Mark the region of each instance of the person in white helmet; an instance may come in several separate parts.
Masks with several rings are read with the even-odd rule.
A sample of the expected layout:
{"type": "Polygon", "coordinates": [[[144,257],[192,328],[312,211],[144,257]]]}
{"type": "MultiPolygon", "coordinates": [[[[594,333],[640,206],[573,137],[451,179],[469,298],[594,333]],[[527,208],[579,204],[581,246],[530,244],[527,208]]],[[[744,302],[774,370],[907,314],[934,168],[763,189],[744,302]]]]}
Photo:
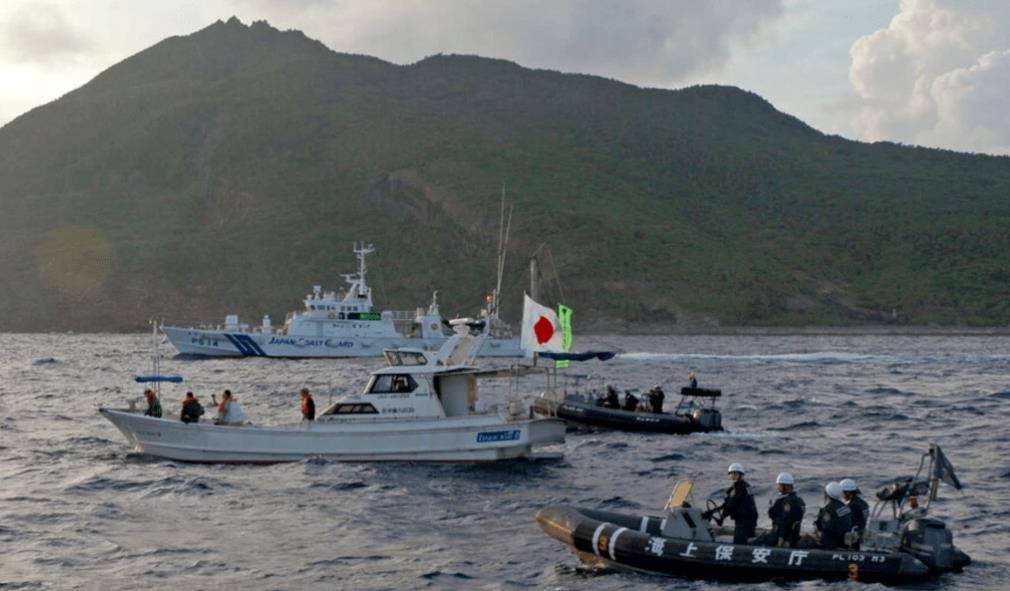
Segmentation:
{"type": "Polygon", "coordinates": [[[754,541],[754,545],[796,547],[799,540],[802,519],[805,513],[805,503],[796,493],[794,489],[794,477],[789,472],[781,472],[776,479],[776,487],[779,495],[769,507],[768,514],[772,524],[771,530],[754,541]]]}
{"type": "MultiPolygon", "coordinates": [[[[734,544],[745,544],[754,536],[758,515],[755,502],[749,486],[744,479],[744,467],[738,463],[732,463],[728,469],[728,474],[733,483],[726,491],[726,496],[723,505],[717,509],[720,513],[717,522],[721,525],[723,520],[728,517],[734,521],[734,544]]],[[[707,519],[713,515],[714,511],[706,511],[702,516],[707,519]]]]}
{"type": "MultiPolygon", "coordinates": [[[[850,478],[845,478],[840,483],[845,501],[852,513],[852,522],[855,531],[860,541],[865,530],[870,511],[868,503],[862,499],[860,490],[856,482],[850,478]]],[[[858,550],[858,542],[854,548],[858,550]]]]}
{"type": "Polygon", "coordinates": [[[852,530],[852,519],[851,510],[842,502],[843,492],[839,482],[830,482],[825,487],[825,504],[820,510],[814,525],[817,532],[817,546],[824,549],[840,548],[845,547],[845,534],[852,530]]]}

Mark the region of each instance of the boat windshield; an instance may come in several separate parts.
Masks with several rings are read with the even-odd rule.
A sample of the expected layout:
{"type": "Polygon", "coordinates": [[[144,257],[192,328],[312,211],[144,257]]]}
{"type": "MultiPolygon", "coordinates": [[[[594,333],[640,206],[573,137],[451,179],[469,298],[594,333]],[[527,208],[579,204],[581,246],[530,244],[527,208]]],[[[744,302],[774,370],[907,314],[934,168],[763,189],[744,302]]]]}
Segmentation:
{"type": "Polygon", "coordinates": [[[358,414],[379,414],[373,405],[368,403],[337,403],[324,411],[320,416],[335,415],[358,414]]]}
{"type": "Polygon", "coordinates": [[[385,350],[384,354],[390,366],[418,366],[427,364],[427,360],[423,353],[412,351],[407,351],[385,350]]]}
{"type": "Polygon", "coordinates": [[[417,384],[413,378],[409,375],[381,375],[373,377],[367,392],[372,394],[379,393],[408,393],[413,391],[417,388],[417,384]]]}

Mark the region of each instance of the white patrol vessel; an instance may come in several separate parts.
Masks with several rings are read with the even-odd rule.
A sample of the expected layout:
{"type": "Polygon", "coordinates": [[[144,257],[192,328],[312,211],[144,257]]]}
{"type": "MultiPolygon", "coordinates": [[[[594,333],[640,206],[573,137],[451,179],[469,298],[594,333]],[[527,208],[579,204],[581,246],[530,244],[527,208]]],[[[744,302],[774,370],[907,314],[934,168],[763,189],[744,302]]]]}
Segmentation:
{"type": "Polygon", "coordinates": [[[513,400],[501,412],[479,401],[477,383],[482,371],[470,365],[484,338],[465,335],[467,328],[461,325],[437,353],[418,349],[385,351],[389,366],[374,372],[363,394],[340,399],[320,412],[315,420],[283,426],[219,426],[210,422],[184,423],[173,419],[148,417],[135,410],[99,408],[99,412],[118,428],[137,452],[175,460],[197,462],[283,462],[318,456],[343,461],[483,462],[534,456],[534,446],[564,442],[565,426],[561,420],[534,418],[528,408],[513,400]]]}
{"type": "MultiPolygon", "coordinates": [[[[348,287],[344,293],[326,292],[318,285],[304,300],[304,310],[288,314],[284,326],[274,329],[269,316],[264,316],[261,326],[252,327],[239,321],[238,315],[227,315],[224,326],[210,327],[190,327],[166,326],[162,329],[169,340],[181,354],[198,356],[229,357],[253,356],[287,358],[322,358],[377,357],[386,349],[409,347],[436,349],[444,343],[451,333],[445,325],[438,307],[436,293],[427,309],[419,308],[414,312],[396,311],[373,311],[372,292],[366,281],[367,269],[365,257],[374,251],[373,246],[354,246],[359,266],[357,274],[344,274],[348,287]]],[[[489,334],[479,355],[495,357],[521,357],[523,353],[518,339],[512,337],[510,328],[498,319],[494,308],[488,307],[493,312],[478,320],[469,322],[489,334]]]]}

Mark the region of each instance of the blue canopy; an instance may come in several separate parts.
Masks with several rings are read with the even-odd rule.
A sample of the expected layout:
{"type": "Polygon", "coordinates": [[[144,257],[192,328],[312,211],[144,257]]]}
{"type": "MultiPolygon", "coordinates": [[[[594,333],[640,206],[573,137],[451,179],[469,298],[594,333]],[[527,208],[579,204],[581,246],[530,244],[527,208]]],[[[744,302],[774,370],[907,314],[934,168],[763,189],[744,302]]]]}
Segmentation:
{"type": "Polygon", "coordinates": [[[183,382],[182,376],[176,375],[139,375],[134,378],[136,383],[151,383],[164,382],[179,383],[183,382]]]}
{"type": "Polygon", "coordinates": [[[538,355],[545,358],[562,361],[586,361],[594,359],[605,361],[613,358],[617,352],[605,351],[589,351],[587,352],[540,352],[538,355]]]}

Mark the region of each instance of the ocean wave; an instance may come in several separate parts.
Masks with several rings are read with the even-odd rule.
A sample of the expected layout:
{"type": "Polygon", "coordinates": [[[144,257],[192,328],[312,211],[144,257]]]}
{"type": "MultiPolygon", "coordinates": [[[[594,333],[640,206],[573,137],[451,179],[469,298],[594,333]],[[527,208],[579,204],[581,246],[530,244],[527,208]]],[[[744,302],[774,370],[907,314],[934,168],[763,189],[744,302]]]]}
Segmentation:
{"type": "Polygon", "coordinates": [[[871,364],[896,365],[935,364],[981,364],[1010,362],[1010,355],[947,356],[941,355],[907,355],[878,354],[825,351],[824,352],[738,355],[724,354],[641,352],[630,352],[618,354],[619,359],[650,361],[677,361],[681,362],[702,361],[718,361],[748,363],[802,363],[825,364],[871,364]]]}

